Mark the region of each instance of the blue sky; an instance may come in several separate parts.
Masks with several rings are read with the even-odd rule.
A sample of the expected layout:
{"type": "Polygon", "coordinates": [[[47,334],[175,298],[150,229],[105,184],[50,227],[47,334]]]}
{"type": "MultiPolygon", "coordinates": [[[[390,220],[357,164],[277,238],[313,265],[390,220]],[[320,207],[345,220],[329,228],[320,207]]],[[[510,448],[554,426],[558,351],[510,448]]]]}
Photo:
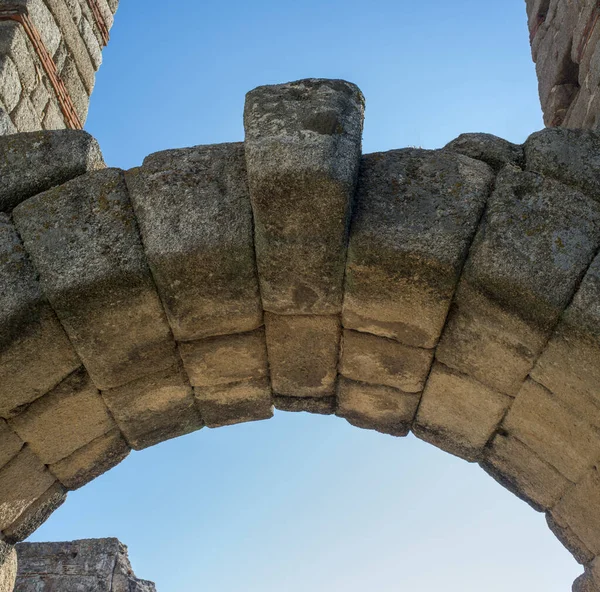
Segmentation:
{"type": "MultiPolygon", "coordinates": [[[[31,539],[52,541],[115,535],[128,545],[136,574],[156,582],[159,592],[221,591],[226,592],[387,591],[504,592],[566,592],[581,570],[546,528],[545,519],[502,488],[478,468],[410,437],[399,439],[353,428],[341,419],[279,412],[269,421],[199,432],[132,455],[117,468],[75,493],[31,539]]],[[[534,68],[530,59],[524,0],[420,0],[373,0],[368,3],[351,0],[272,0],[168,3],[156,0],[123,0],[93,95],[87,129],[99,139],[108,164],[125,168],[139,164],[146,154],[166,148],[243,140],[242,113],[245,92],[258,85],[311,77],[345,78],[359,85],[367,98],[364,143],[365,153],[409,146],[440,147],[464,131],[488,131],[519,143],[542,126],[534,68]]]]}

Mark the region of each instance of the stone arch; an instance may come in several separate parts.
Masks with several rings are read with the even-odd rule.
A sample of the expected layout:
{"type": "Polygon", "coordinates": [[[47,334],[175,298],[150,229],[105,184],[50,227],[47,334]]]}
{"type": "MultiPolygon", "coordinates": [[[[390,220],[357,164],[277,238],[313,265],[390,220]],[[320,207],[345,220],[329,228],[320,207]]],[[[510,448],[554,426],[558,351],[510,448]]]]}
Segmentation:
{"type": "Polygon", "coordinates": [[[358,88],[344,81],[311,79],[282,85],[260,87],[246,95],[245,142],[172,150],[148,156],[141,167],[127,171],[105,168],[96,142],[82,131],[39,132],[0,138],[0,418],[0,529],[6,545],[25,539],[74,490],[118,463],[130,452],[194,430],[271,417],[273,409],[335,414],[358,426],[400,436],[412,430],[418,437],[480,466],[537,510],[545,512],[551,529],[586,569],[575,589],[596,590],[599,585],[600,524],[596,509],[600,497],[598,396],[600,349],[600,213],[597,154],[600,137],[589,131],[547,130],[534,134],[521,147],[489,135],[465,134],[441,150],[408,149],[361,155],[363,98],[358,88]]]}

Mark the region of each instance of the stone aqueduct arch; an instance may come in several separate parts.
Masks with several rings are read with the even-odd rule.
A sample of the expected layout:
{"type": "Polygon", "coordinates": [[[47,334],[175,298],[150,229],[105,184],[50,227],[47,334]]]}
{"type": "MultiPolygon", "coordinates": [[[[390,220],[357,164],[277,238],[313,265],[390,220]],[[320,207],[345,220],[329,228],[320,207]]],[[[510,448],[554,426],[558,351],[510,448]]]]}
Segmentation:
{"type": "MultiPolygon", "coordinates": [[[[600,137],[591,131],[550,129],[532,135],[521,147],[484,134],[463,135],[441,150],[408,149],[361,155],[363,98],[357,87],[344,81],[312,79],[256,89],[246,97],[244,142],[157,152],[131,171],[105,168],[97,142],[83,132],[69,129],[0,137],[0,524],[5,567],[12,565],[11,545],[27,537],[75,490],[117,464],[130,452],[197,429],[268,418],[275,408],[337,415],[358,426],[402,437],[411,430],[419,437],[482,467],[546,517],[550,528],[586,569],[573,588],[580,592],[600,591],[600,270],[600,137]]],[[[23,2],[46,45],[57,40],[47,33],[55,24],[64,50],[79,76],[91,59],[90,43],[99,38],[117,4],[103,1],[30,0],[23,2]],[[71,7],[82,9],[78,21],[71,7]]],[[[26,59],[42,60],[16,20],[3,23],[0,80],[26,72],[26,59]]],[[[4,131],[22,131],[14,109],[33,100],[22,82],[17,107],[3,110],[4,131]]],[[[549,3],[527,2],[532,15],[549,3]]]]}

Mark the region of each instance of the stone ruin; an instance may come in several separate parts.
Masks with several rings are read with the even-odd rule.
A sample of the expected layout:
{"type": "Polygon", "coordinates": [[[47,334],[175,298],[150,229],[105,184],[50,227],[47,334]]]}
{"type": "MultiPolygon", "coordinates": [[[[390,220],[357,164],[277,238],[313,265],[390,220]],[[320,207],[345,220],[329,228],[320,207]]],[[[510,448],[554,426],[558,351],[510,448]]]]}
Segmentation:
{"type": "MultiPolygon", "coordinates": [[[[30,0],[9,4],[21,20],[10,20],[0,64],[0,94],[6,131],[25,131],[18,105],[34,101],[21,80],[18,103],[6,97],[27,61],[41,62],[63,117],[61,129],[0,136],[0,525],[4,589],[10,590],[15,571],[13,545],[26,538],[75,490],[116,465],[130,453],[195,430],[270,418],[275,409],[336,415],[359,427],[398,436],[409,433],[479,466],[545,516],[551,529],[584,568],[574,592],[600,592],[600,196],[600,136],[594,130],[596,118],[593,56],[598,32],[595,3],[556,0],[527,2],[545,120],[554,127],[535,133],[520,146],[486,134],[464,134],[440,150],[403,149],[364,155],[361,150],[364,100],[357,86],[341,80],[310,79],[254,89],[245,97],[245,142],[169,150],[147,156],[142,166],[126,171],[106,168],[96,141],[78,128],[68,99],[39,50],[28,46],[22,30],[54,31],[76,69],[97,67],[88,44],[105,36],[115,5],[103,0],[30,0]]],[[[68,543],[38,549],[49,557],[68,543]]]]}

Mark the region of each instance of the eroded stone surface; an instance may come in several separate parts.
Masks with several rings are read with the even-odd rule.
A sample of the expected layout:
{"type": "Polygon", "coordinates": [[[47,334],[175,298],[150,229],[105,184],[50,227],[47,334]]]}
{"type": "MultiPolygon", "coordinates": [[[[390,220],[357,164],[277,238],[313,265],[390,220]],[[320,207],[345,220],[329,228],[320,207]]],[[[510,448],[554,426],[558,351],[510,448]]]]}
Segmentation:
{"type": "Polygon", "coordinates": [[[244,116],[246,134],[245,145],[250,193],[254,215],[256,251],[263,306],[267,311],[283,314],[334,314],[340,311],[342,299],[342,286],[346,255],[345,250],[351,204],[359,167],[364,107],[364,99],[357,86],[341,80],[308,79],[285,84],[259,87],[247,94],[244,116]]]}
{"type": "Polygon", "coordinates": [[[515,144],[491,134],[483,133],[467,133],[461,135],[447,144],[444,149],[464,155],[485,162],[496,171],[498,171],[508,164],[522,166],[524,162],[524,156],[523,147],[515,144]]]}
{"type": "Polygon", "coordinates": [[[17,554],[14,548],[2,542],[1,546],[5,548],[0,553],[0,592],[13,592],[17,573],[17,554]]]}
{"type": "Polygon", "coordinates": [[[238,143],[207,146],[156,153],[146,158],[142,167],[127,172],[127,181],[151,269],[167,313],[176,340],[188,341],[210,336],[250,331],[262,325],[262,313],[254,253],[252,212],[246,181],[244,146],[238,143]]]}

